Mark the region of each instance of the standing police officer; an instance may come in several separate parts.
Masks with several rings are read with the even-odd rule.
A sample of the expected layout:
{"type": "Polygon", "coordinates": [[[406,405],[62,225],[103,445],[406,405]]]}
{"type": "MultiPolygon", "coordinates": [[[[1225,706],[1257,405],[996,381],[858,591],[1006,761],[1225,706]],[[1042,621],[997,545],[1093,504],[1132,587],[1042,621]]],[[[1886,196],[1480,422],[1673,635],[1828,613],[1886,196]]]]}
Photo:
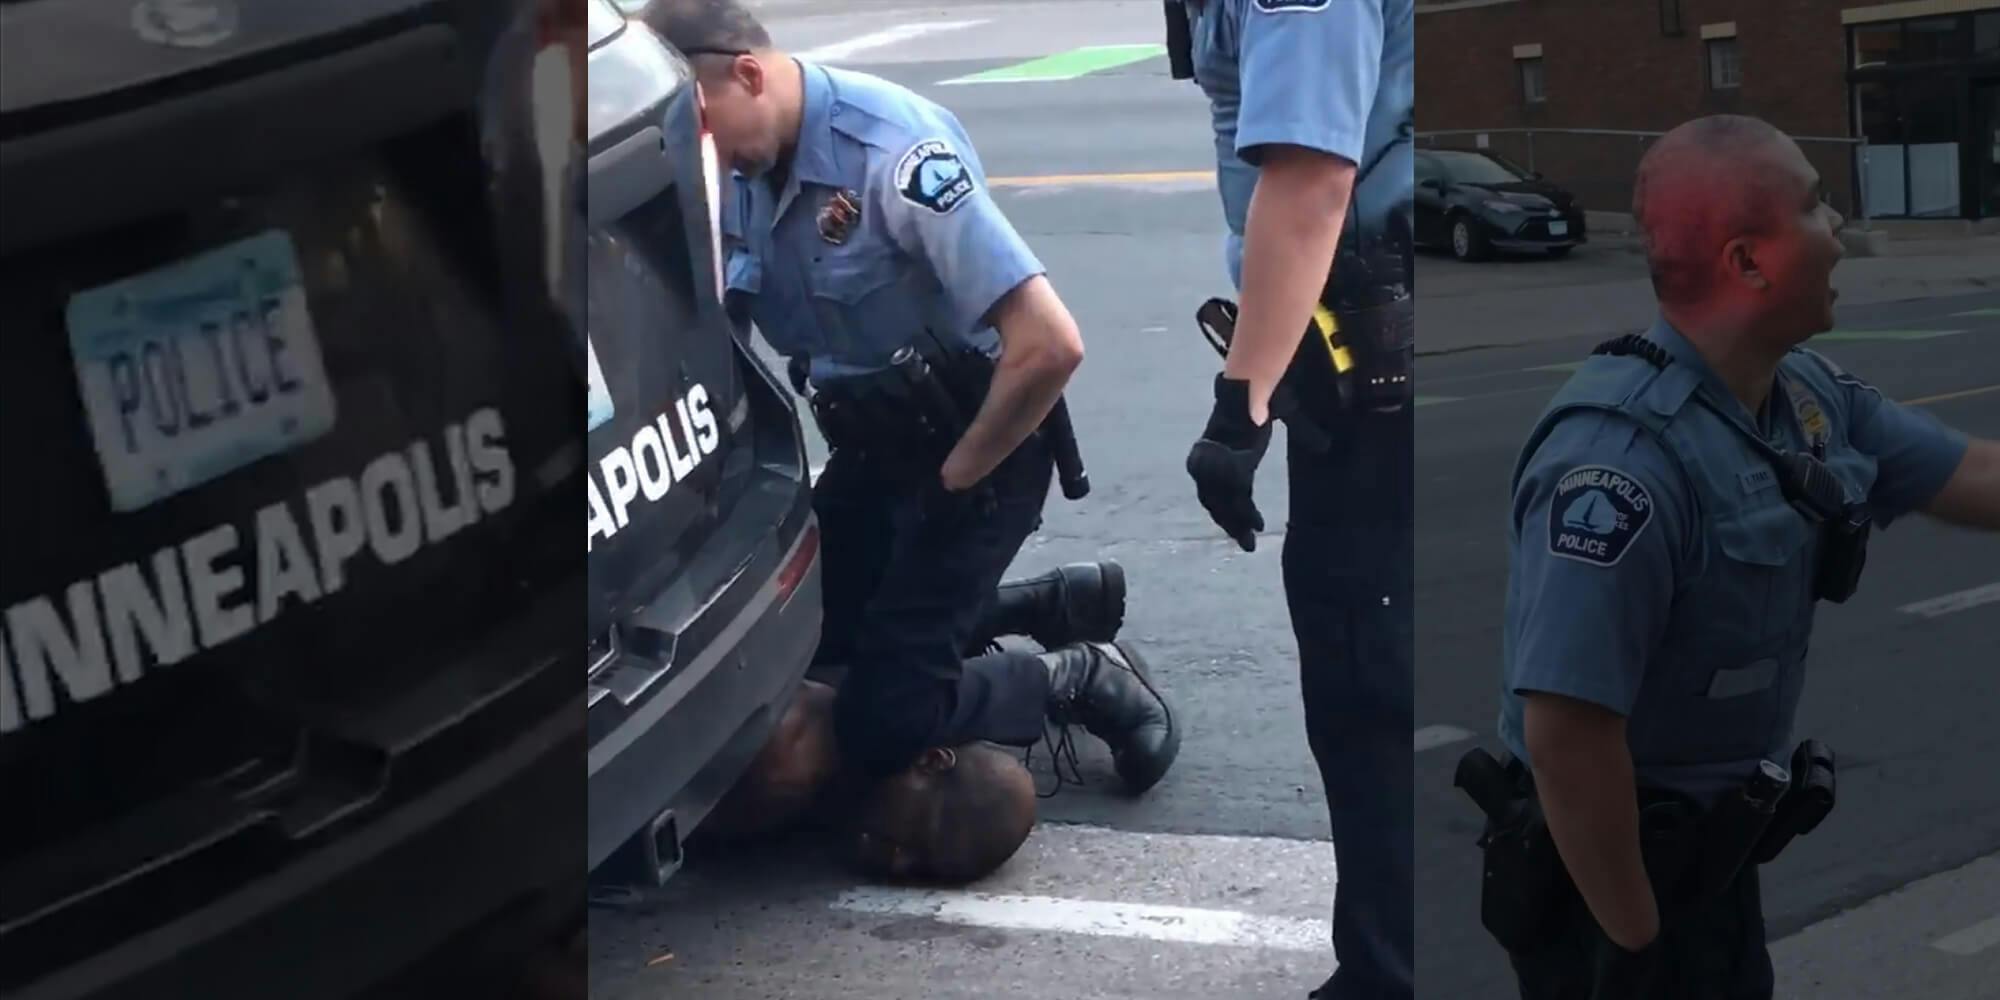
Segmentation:
{"type": "Polygon", "coordinates": [[[1077,327],[1032,253],[985,190],[982,167],[960,124],[946,109],[876,77],[822,66],[778,52],[763,27],[733,0],[654,0],[642,19],[692,61],[705,98],[705,114],[720,155],[737,172],[722,213],[730,308],[747,312],[772,346],[805,370],[814,410],[834,451],[813,492],[822,535],[826,613],[819,660],[847,665],[834,712],[843,757],[875,777],[904,773],[928,750],[981,741],[1028,747],[1043,735],[1045,721],[1076,722],[1108,743],[1128,788],[1144,792],[1162,777],[1177,754],[1180,731],[1137,654],[1127,644],[1085,640],[1037,654],[1001,651],[964,659],[983,622],[1009,617],[995,592],[1001,577],[1039,521],[1050,483],[1055,439],[1045,423],[1083,354],[1077,327]]]}
{"type": "MultiPolygon", "coordinates": [[[[2000,531],[2000,444],[1967,438],[1885,397],[1800,344],[1833,325],[1830,273],[1841,255],[1840,218],[1823,200],[1818,176],[1791,139],[1757,119],[1719,115],[1685,124],[1658,140],[1640,165],[1634,199],[1661,312],[1650,331],[1602,345],[1556,396],[1526,443],[1515,474],[1501,735],[1517,762],[1512,776],[1544,818],[1563,872],[1523,926],[1488,919],[1512,956],[1524,998],[1768,998],[1774,993],[1755,864],[1783,846],[1770,821],[1801,803],[1792,792],[1814,754],[1794,755],[1788,746],[1817,599],[1844,601],[1855,585],[1869,529],[1913,512],[2000,531]]],[[[1489,915],[1533,894],[1488,878],[1489,915]]]]}
{"type": "Polygon", "coordinates": [[[1340,878],[1332,914],[1337,971],[1313,996],[1331,1000],[1412,996],[1412,560],[1412,275],[1414,22],[1412,0],[1168,0],[1168,37],[1178,76],[1193,75],[1211,101],[1229,273],[1242,299],[1210,418],[1187,463],[1200,500],[1216,522],[1247,551],[1265,525],[1251,498],[1254,473],[1269,443],[1271,417],[1288,420],[1289,521],[1282,558],[1286,592],[1299,650],[1308,737],[1327,795],[1340,878]]]}

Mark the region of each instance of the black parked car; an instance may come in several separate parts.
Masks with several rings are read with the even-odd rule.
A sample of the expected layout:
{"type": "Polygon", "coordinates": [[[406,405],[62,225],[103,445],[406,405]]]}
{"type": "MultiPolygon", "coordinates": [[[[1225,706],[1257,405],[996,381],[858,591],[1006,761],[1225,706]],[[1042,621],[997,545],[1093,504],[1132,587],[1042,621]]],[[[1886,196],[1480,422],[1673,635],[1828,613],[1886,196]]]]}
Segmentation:
{"type": "Polygon", "coordinates": [[[1481,260],[1493,250],[1545,253],[1559,258],[1586,241],[1585,216],[1569,192],[1489,151],[1424,147],[1415,152],[1416,243],[1421,246],[1446,246],[1460,260],[1481,260]]]}
{"type": "Polygon", "coordinates": [[[628,21],[606,0],[590,0],[588,244],[589,484],[589,864],[603,890],[659,885],[678,867],[681,847],[761,747],[804,676],[820,635],[819,542],[802,429],[788,389],[761,363],[721,306],[719,201],[725,177],[704,126],[699,92],[686,61],[638,20],[628,21]]]}
{"type": "Polygon", "coordinates": [[[552,248],[583,227],[559,187],[582,176],[549,112],[568,104],[561,18],[529,0],[13,0],[0,4],[0,994],[12,998],[339,998],[400,983],[420,995],[494,995],[474,978],[498,959],[532,952],[583,921],[582,712],[576,630],[585,569],[572,534],[583,487],[581,308],[552,248]],[[454,991],[415,987],[424,966],[448,971],[454,991]]]}

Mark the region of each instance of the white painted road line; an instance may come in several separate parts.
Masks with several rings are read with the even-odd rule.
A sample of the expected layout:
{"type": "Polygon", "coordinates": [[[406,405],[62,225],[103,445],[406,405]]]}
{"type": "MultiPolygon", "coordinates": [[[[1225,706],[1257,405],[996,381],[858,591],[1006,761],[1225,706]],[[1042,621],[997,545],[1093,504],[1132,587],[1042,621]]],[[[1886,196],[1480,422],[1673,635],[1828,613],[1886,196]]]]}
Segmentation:
{"type": "Polygon", "coordinates": [[[1927,618],[1934,618],[1994,602],[2000,601],[2000,582],[1981,586],[1906,605],[1897,610],[1904,613],[1918,615],[1927,618]]]}
{"type": "Polygon", "coordinates": [[[859,913],[929,918],[943,923],[964,926],[1143,939],[1165,942],[1312,952],[1326,951],[1331,931],[1327,920],[1262,916],[1227,910],[1067,899],[1053,897],[874,888],[861,888],[843,893],[832,905],[836,909],[859,913]]]}
{"type": "Polygon", "coordinates": [[[2000,915],[1939,939],[1931,944],[1934,948],[1955,955],[1970,956],[2000,945],[2000,915]]]}
{"type": "Polygon", "coordinates": [[[1415,731],[1414,746],[1415,752],[1421,752],[1469,739],[1474,733],[1461,728],[1447,725],[1431,725],[1415,731]]]}
{"type": "Polygon", "coordinates": [[[845,40],[813,48],[797,53],[798,57],[809,60],[832,63],[848,58],[860,52],[908,41],[931,33],[968,28],[988,22],[981,19],[975,20],[923,22],[901,24],[845,40]]]}

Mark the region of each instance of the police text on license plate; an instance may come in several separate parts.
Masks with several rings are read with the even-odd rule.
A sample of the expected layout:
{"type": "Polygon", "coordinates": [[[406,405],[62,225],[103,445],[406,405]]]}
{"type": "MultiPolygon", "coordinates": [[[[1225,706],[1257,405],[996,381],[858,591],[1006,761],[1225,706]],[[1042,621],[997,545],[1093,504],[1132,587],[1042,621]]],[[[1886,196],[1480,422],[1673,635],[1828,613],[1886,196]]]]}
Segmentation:
{"type": "Polygon", "coordinates": [[[304,290],[296,248],[287,232],[272,230],[124,280],[79,293],[68,303],[67,324],[78,382],[114,510],[130,512],[316,438],[334,427],[335,404],[304,290]]]}
{"type": "Polygon", "coordinates": [[[1549,233],[1553,236],[1563,236],[1567,234],[1568,230],[1568,225],[1566,220],[1555,220],[1548,223],[1548,227],[1549,233]]]}

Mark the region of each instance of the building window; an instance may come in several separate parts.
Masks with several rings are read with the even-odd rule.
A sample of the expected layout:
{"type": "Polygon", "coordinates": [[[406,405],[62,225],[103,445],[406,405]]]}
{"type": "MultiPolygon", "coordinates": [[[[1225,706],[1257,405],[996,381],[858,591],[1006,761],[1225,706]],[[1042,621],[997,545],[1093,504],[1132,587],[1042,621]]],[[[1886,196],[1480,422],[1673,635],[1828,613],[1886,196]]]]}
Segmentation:
{"type": "Polygon", "coordinates": [[[1664,37],[1681,37],[1683,32],[1680,0],[1659,0],[1660,31],[1664,37]]]}
{"type": "Polygon", "coordinates": [[[1870,81],[1854,84],[1856,117],[1860,135],[1867,140],[1862,160],[1865,177],[1862,194],[1870,214],[1879,217],[1955,217],[1961,215],[1960,182],[1960,143],[1963,130],[1950,77],[1922,76],[1893,81],[1870,81]]]}
{"type": "Polygon", "coordinates": [[[1741,80],[1737,38],[1714,38],[1706,41],[1709,86],[1713,90],[1730,90],[1739,88],[1741,80]]]}
{"type": "Polygon", "coordinates": [[[1965,20],[1955,16],[1906,21],[1904,26],[1903,57],[1906,61],[1919,62],[1960,59],[1969,55],[1970,38],[1965,20]]]}
{"type": "Polygon", "coordinates": [[[1516,59],[1520,76],[1523,98],[1529,104],[1545,103],[1546,99],[1543,71],[1543,61],[1540,57],[1516,59]]]}
{"type": "Polygon", "coordinates": [[[1902,25],[1897,23],[1856,26],[1852,33],[1855,68],[1885,65],[1901,61],[1902,39],[1902,25]]]}

